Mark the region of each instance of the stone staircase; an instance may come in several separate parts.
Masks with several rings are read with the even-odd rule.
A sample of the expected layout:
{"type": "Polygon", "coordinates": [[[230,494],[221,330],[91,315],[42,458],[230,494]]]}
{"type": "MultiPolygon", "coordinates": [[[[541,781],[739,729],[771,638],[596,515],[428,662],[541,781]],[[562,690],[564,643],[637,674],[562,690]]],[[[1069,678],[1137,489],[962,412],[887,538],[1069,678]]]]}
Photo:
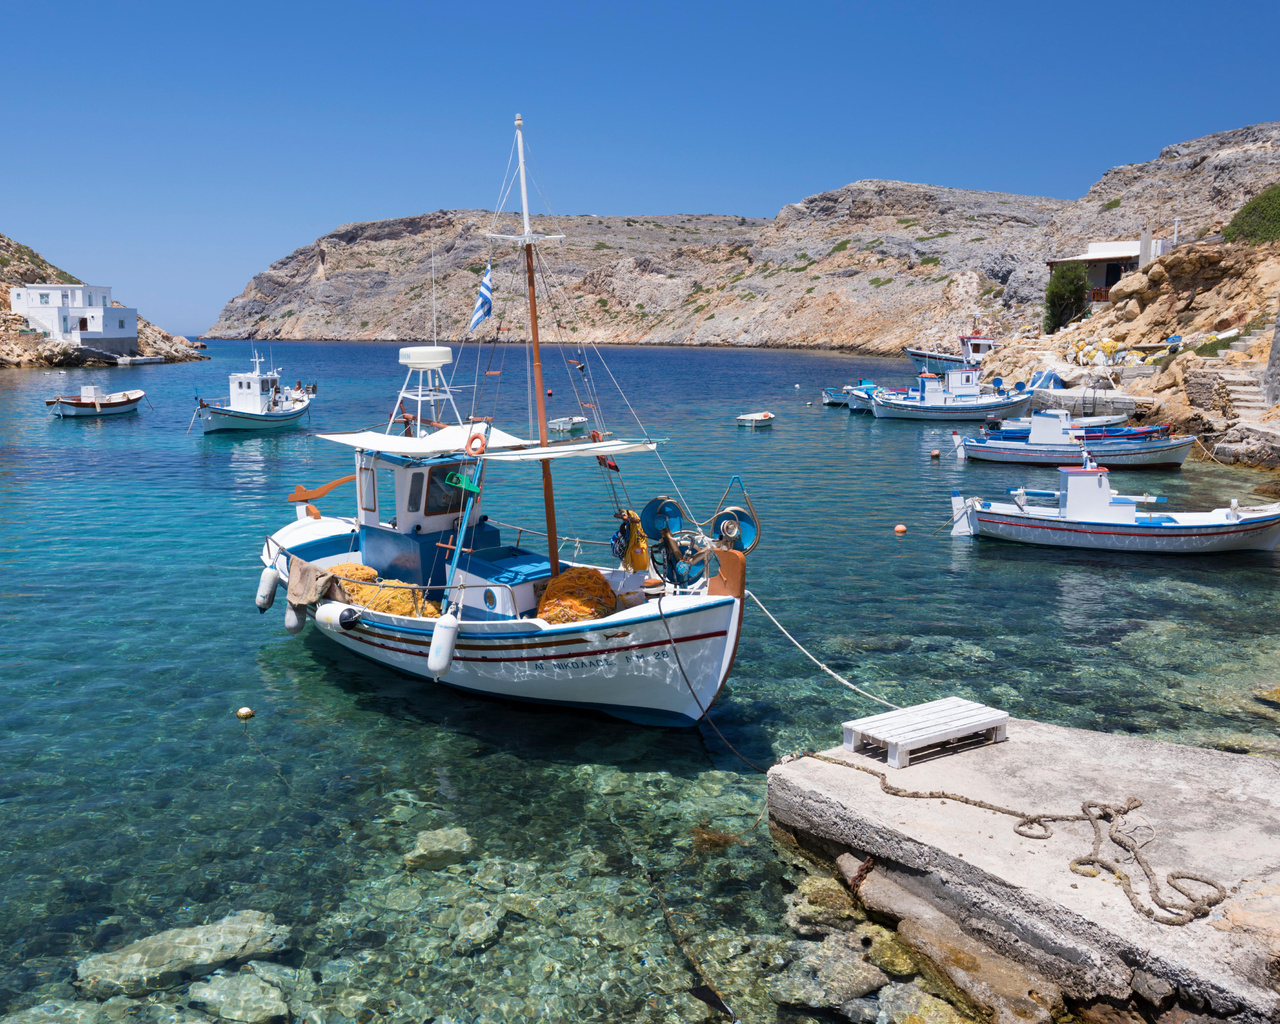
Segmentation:
{"type": "Polygon", "coordinates": [[[1260,384],[1260,371],[1238,370],[1221,371],[1220,376],[1227,389],[1231,404],[1239,418],[1257,420],[1268,407],[1264,401],[1260,384]]]}
{"type": "Polygon", "coordinates": [[[1228,347],[1231,351],[1242,352],[1247,352],[1254,343],[1265,336],[1273,336],[1277,324],[1273,321],[1253,331],[1248,335],[1233,340],[1228,347]]]}

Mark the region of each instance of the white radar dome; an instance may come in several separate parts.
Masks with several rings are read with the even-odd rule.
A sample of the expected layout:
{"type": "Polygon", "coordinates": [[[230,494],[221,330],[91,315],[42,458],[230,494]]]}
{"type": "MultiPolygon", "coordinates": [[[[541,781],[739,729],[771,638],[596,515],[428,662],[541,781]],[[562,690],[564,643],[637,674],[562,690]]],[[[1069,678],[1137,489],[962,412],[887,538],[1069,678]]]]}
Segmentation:
{"type": "Polygon", "coordinates": [[[438,369],[452,361],[452,354],[451,349],[445,346],[415,346],[401,348],[399,352],[399,362],[414,370],[425,370],[438,369]]]}

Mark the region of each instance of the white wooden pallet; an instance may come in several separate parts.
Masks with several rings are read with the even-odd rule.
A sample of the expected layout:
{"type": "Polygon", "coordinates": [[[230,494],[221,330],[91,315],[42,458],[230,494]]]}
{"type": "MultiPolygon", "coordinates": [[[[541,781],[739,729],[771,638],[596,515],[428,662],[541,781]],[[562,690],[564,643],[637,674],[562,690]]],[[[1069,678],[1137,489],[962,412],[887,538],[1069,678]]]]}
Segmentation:
{"type": "Polygon", "coordinates": [[[958,697],[951,697],[843,723],[844,747],[856,753],[870,742],[886,747],[888,764],[896,769],[909,766],[911,752],[946,741],[983,733],[993,742],[1005,741],[1008,713],[958,697]]]}

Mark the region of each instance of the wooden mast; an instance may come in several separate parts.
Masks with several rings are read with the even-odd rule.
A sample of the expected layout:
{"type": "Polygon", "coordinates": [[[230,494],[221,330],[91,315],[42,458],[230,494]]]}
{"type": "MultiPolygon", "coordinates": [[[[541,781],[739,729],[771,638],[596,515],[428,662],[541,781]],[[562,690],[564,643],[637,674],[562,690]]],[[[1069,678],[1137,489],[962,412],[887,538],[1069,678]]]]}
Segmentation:
{"type": "MultiPolygon", "coordinates": [[[[548,435],[542,367],[540,359],[532,236],[529,218],[522,131],[522,118],[518,113],[515,118],[521,191],[529,308],[533,371],[540,447],[548,446],[548,435]]],[[[550,574],[554,579],[559,573],[558,541],[550,460],[544,458],[541,462],[550,574]]]]}

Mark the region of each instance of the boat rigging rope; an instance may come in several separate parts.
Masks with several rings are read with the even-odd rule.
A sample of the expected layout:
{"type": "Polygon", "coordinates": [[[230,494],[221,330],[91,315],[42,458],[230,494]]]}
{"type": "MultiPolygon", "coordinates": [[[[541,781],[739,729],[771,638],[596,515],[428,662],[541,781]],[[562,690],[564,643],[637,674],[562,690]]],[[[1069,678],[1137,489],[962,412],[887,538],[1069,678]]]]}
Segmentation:
{"type": "Polygon", "coordinates": [[[807,657],[826,673],[851,690],[867,698],[892,709],[899,710],[899,706],[860,688],[834,671],[814,656],[793,636],[782,625],[749,589],[743,592],[751,598],[777,628],[807,657]]]}
{"type": "Polygon", "coordinates": [[[1098,877],[1100,868],[1113,874],[1135,910],[1158,925],[1181,926],[1206,915],[1228,896],[1224,885],[1206,876],[1189,872],[1168,872],[1165,878],[1167,884],[1184,898],[1185,903],[1164,896],[1157,874],[1141,850],[1142,844],[1124,831],[1125,816],[1143,805],[1140,799],[1131,796],[1124,804],[1109,804],[1095,799],[1082,802],[1080,815],[1058,815],[1028,813],[948,791],[913,791],[889,783],[886,774],[869,766],[834,758],[812,751],[804,751],[781,759],[780,764],[806,757],[866,773],[878,779],[882,791],[891,796],[910,799],[934,799],[949,800],[1016,818],[1014,832],[1025,839],[1048,840],[1054,834],[1047,822],[1089,822],[1093,835],[1092,847],[1088,855],[1073,859],[1068,866],[1072,872],[1087,877],[1098,877]],[[1103,821],[1109,821],[1107,838],[1130,855],[1144,873],[1152,907],[1145,905],[1134,889],[1129,875],[1114,862],[1102,856],[1103,821]],[[1214,891],[1199,897],[1181,883],[1197,881],[1214,891]]]}

